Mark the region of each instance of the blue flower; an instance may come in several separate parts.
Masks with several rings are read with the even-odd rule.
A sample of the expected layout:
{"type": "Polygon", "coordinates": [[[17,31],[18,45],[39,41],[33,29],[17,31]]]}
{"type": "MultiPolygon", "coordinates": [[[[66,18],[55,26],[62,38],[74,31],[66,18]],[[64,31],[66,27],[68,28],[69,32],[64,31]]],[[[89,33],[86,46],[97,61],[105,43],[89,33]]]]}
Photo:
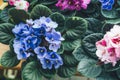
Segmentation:
{"type": "Polygon", "coordinates": [[[39,28],[33,28],[34,30],[35,35],[39,36],[43,35],[43,37],[46,33],[46,30],[43,26],[39,28]]]}
{"type": "Polygon", "coordinates": [[[25,37],[29,35],[30,33],[29,29],[30,31],[30,29],[28,25],[23,23],[19,23],[21,24],[16,25],[14,29],[13,27],[13,30],[12,30],[14,34],[15,34],[17,38],[21,37],[25,37]]]}
{"type": "Polygon", "coordinates": [[[49,48],[49,50],[53,50],[54,52],[58,52],[56,51],[60,48],[61,42],[62,41],[64,40],[63,36],[62,38],[60,32],[53,31],[52,33],[47,33],[45,38],[47,42],[48,41],[50,43],[49,48]]]}
{"type": "Polygon", "coordinates": [[[56,44],[57,43],[51,43],[49,46],[49,50],[53,50],[54,52],[58,52],[57,51],[60,47],[61,44],[60,43],[56,44]]]}
{"type": "Polygon", "coordinates": [[[48,52],[48,55],[45,57],[51,60],[60,60],[62,58],[55,52],[48,52]]]}
{"type": "Polygon", "coordinates": [[[62,65],[63,65],[63,61],[61,60],[56,60],[52,62],[54,63],[53,64],[56,70],[57,69],[62,65]]]}
{"type": "Polygon", "coordinates": [[[113,5],[114,5],[114,0],[99,0],[102,4],[102,9],[111,10],[113,5]]]}
{"type": "Polygon", "coordinates": [[[48,60],[45,56],[45,58],[41,58],[40,61],[42,65],[43,70],[44,69],[48,69],[46,68],[51,69],[52,69],[52,62],[49,58],[48,60]]]}
{"type": "Polygon", "coordinates": [[[56,22],[52,21],[50,17],[45,18],[47,17],[41,17],[40,20],[41,24],[47,25],[46,26],[46,31],[48,32],[52,29],[54,29],[58,27],[58,24],[56,22]]]}
{"type": "Polygon", "coordinates": [[[55,52],[48,52],[46,56],[44,58],[40,58],[40,61],[42,65],[43,69],[48,69],[46,68],[51,69],[52,69],[53,65],[55,69],[59,68],[62,64],[63,66],[63,62],[61,57],[55,52]]]}
{"type": "Polygon", "coordinates": [[[23,59],[27,59],[31,54],[32,53],[26,52],[25,46],[22,42],[15,40],[14,41],[14,45],[13,43],[14,50],[17,55],[17,58],[18,60],[23,59]]]}
{"type": "Polygon", "coordinates": [[[36,37],[29,36],[25,38],[24,37],[23,43],[24,41],[25,47],[28,51],[30,49],[34,50],[35,47],[36,49],[37,45],[38,47],[41,42],[41,39],[39,39],[36,37]]]}
{"type": "Polygon", "coordinates": [[[52,62],[55,68],[59,68],[60,65],[63,65],[63,62],[61,56],[60,58],[60,54],[59,56],[56,52],[51,52],[48,54],[49,55],[45,57],[49,59],[52,61],[52,62]]]}
{"type": "Polygon", "coordinates": [[[47,53],[47,49],[44,47],[36,47],[34,50],[34,51],[37,55],[37,56],[39,59],[45,57],[45,56],[47,53]]]}
{"type": "Polygon", "coordinates": [[[110,0],[98,0],[102,3],[105,3],[109,1],[110,0]]]}
{"type": "Polygon", "coordinates": [[[62,38],[60,32],[53,31],[55,32],[47,33],[46,32],[46,36],[45,39],[50,43],[59,43],[64,40],[63,36],[62,38]]]}

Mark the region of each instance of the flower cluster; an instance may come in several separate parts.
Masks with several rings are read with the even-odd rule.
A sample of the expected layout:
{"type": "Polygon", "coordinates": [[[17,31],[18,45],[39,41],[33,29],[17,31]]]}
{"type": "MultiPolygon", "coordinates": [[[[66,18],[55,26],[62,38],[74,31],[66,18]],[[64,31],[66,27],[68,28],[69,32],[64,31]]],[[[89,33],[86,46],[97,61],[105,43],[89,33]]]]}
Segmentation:
{"type": "Polygon", "coordinates": [[[24,0],[8,0],[8,1],[11,6],[15,6],[16,9],[21,9],[27,11],[29,7],[29,2],[28,2],[24,0]]]}
{"type": "Polygon", "coordinates": [[[115,65],[116,64],[119,59],[120,61],[120,26],[116,25],[110,30],[110,31],[105,34],[103,39],[97,42],[96,41],[96,45],[97,49],[96,54],[102,62],[107,63],[105,64],[109,63],[113,63],[112,64],[114,67],[115,65]]]}
{"type": "Polygon", "coordinates": [[[87,5],[89,4],[91,0],[58,0],[58,3],[55,5],[58,7],[62,10],[66,9],[73,10],[81,10],[83,7],[83,9],[87,9],[87,5]]]}
{"type": "Polygon", "coordinates": [[[114,0],[99,0],[102,4],[102,9],[111,10],[114,3],[114,0]]]}
{"type": "Polygon", "coordinates": [[[61,43],[61,42],[65,39],[61,37],[61,33],[56,31],[55,29],[58,25],[57,23],[52,21],[49,17],[45,18],[47,17],[42,17],[39,19],[37,19],[33,21],[32,19],[26,21],[27,23],[28,24],[21,23],[15,26],[16,27],[12,30],[16,37],[14,41],[13,48],[14,46],[14,50],[17,55],[17,57],[20,61],[20,59],[25,59],[29,57],[29,56],[33,56],[37,55],[37,57],[40,61],[42,65],[42,66],[45,70],[46,68],[51,69],[54,64],[55,69],[56,68],[57,68],[61,65],[63,64],[61,57],[56,53],[60,47],[61,43]]]}

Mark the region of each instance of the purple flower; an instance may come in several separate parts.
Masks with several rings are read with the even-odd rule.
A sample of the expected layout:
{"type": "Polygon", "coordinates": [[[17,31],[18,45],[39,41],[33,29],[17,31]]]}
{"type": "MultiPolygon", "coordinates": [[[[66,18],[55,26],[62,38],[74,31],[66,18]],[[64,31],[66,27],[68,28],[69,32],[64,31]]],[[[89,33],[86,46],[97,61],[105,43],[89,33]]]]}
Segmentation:
{"type": "Polygon", "coordinates": [[[14,50],[17,55],[18,60],[23,59],[27,59],[31,54],[32,53],[26,52],[25,45],[21,42],[14,40],[14,45],[13,43],[14,50]]]}
{"type": "Polygon", "coordinates": [[[40,61],[42,65],[43,70],[44,69],[48,69],[46,68],[51,69],[52,69],[52,61],[49,59],[45,58],[41,58],[40,61]]]}
{"type": "Polygon", "coordinates": [[[114,0],[99,0],[102,4],[102,9],[111,10],[113,5],[114,5],[114,0]]]}
{"type": "Polygon", "coordinates": [[[55,5],[58,7],[62,10],[66,9],[71,10],[81,10],[83,7],[83,9],[87,9],[87,5],[89,4],[91,0],[58,0],[58,3],[55,5]]]}
{"type": "Polygon", "coordinates": [[[36,56],[40,59],[46,56],[47,52],[47,49],[44,47],[36,47],[34,50],[34,52],[38,55],[36,56]]]}

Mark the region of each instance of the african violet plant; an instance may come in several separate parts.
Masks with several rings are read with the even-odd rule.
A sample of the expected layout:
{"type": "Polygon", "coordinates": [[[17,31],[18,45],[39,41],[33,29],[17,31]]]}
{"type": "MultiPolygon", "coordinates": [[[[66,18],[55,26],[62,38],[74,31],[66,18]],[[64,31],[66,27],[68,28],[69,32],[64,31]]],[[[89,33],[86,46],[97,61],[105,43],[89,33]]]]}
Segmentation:
{"type": "Polygon", "coordinates": [[[77,70],[78,61],[76,60],[72,54],[72,52],[81,42],[82,35],[85,33],[87,26],[87,21],[84,19],[80,17],[68,17],[68,18],[61,14],[57,12],[56,13],[52,13],[52,11],[47,7],[43,5],[36,5],[32,10],[31,12],[27,12],[23,10],[19,10],[15,8],[10,8],[8,12],[10,18],[8,23],[4,23],[0,24],[0,42],[4,44],[10,45],[10,50],[4,53],[2,57],[0,62],[3,67],[13,67],[19,64],[20,60],[24,60],[22,63],[22,79],[25,80],[42,80],[42,77],[51,78],[56,74],[57,74],[61,77],[65,77],[63,78],[69,77],[76,74],[77,70]],[[81,30],[81,31],[78,30],[82,29],[81,30]]]}
{"type": "MultiPolygon", "coordinates": [[[[84,76],[92,78],[96,78],[96,80],[120,80],[120,66],[119,45],[120,25],[119,27],[120,19],[120,1],[118,0],[26,0],[28,1],[20,0],[16,0],[26,4],[20,5],[15,3],[15,2],[11,4],[10,1],[11,6],[6,7],[0,14],[3,17],[0,17],[1,22],[0,27],[0,42],[5,44],[10,45],[10,50],[3,55],[1,59],[1,64],[5,67],[13,67],[17,65],[20,61],[24,59],[24,62],[22,62],[22,80],[42,80],[42,77],[51,78],[56,74],[60,76],[65,78],[70,77],[78,72],[84,76]],[[16,8],[10,8],[14,6],[16,8]]],[[[8,0],[11,1],[16,1],[14,0],[8,0]]]]}

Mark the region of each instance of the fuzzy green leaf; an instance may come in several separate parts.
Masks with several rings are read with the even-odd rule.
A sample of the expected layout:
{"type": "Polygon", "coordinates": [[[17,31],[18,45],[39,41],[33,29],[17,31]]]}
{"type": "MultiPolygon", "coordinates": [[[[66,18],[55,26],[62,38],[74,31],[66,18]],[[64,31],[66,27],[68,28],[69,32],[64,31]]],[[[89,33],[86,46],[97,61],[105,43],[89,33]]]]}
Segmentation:
{"type": "Polygon", "coordinates": [[[86,32],[86,29],[88,25],[87,21],[85,19],[78,17],[72,17],[68,19],[67,18],[65,25],[66,31],[65,35],[64,35],[66,40],[69,39],[67,40],[72,39],[73,40],[80,39],[82,35],[86,32]]]}
{"type": "Polygon", "coordinates": [[[84,49],[91,57],[96,58],[97,58],[96,53],[95,55],[96,51],[96,45],[95,45],[97,41],[100,41],[98,40],[102,39],[103,35],[102,33],[95,33],[91,34],[85,37],[82,41],[82,45],[84,49]]]}
{"type": "Polygon", "coordinates": [[[101,76],[96,77],[96,80],[119,80],[117,77],[116,73],[112,72],[110,73],[105,72],[100,75],[101,76]]]}
{"type": "Polygon", "coordinates": [[[48,70],[50,69],[43,69],[41,66],[41,74],[45,77],[49,79],[54,77],[56,73],[56,70],[54,69],[48,70]]]}
{"type": "Polygon", "coordinates": [[[26,20],[30,18],[29,14],[27,12],[23,10],[19,10],[14,8],[10,8],[12,9],[9,9],[9,14],[13,21],[17,24],[21,22],[26,22],[26,20]]]}
{"type": "Polygon", "coordinates": [[[38,63],[34,61],[32,62],[27,63],[22,72],[22,79],[25,80],[42,80],[42,75],[40,71],[40,67],[39,69],[40,66],[38,66],[38,63]]]}
{"type": "Polygon", "coordinates": [[[103,25],[100,20],[93,18],[88,18],[86,19],[88,22],[88,28],[91,32],[92,31],[96,33],[101,32],[102,27],[103,25]]]}
{"type": "Polygon", "coordinates": [[[57,23],[58,25],[57,30],[62,31],[60,32],[64,31],[64,29],[65,17],[61,14],[57,12],[55,14],[54,12],[51,16],[50,14],[51,19],[57,23]]]}
{"type": "Polygon", "coordinates": [[[78,46],[81,44],[81,40],[77,39],[78,40],[71,41],[67,41],[67,40],[62,42],[62,43],[64,50],[68,51],[72,51],[73,50],[78,46]]]}
{"type": "Polygon", "coordinates": [[[0,25],[0,42],[4,44],[7,44],[8,46],[10,39],[11,41],[14,37],[13,33],[12,32],[13,27],[14,29],[14,25],[9,23],[3,23],[1,24],[0,25]]]}
{"type": "Polygon", "coordinates": [[[63,62],[65,66],[68,66],[68,67],[76,67],[78,65],[78,62],[72,54],[70,54],[69,53],[67,54],[67,52],[65,52],[64,54],[61,55],[62,58],[63,60],[63,62]],[[66,53],[66,54],[65,53],[66,53]]]}
{"type": "Polygon", "coordinates": [[[97,65],[97,62],[95,60],[89,59],[82,59],[79,64],[77,69],[78,71],[79,72],[85,76],[92,78],[99,76],[102,71],[102,70],[101,66],[97,65]]]}
{"type": "Polygon", "coordinates": [[[66,66],[62,66],[58,69],[58,73],[57,73],[60,77],[65,78],[72,77],[70,76],[75,75],[76,71],[76,67],[70,67],[66,66]]]}
{"type": "Polygon", "coordinates": [[[104,17],[109,18],[116,18],[120,17],[120,16],[118,12],[114,7],[112,10],[105,10],[101,9],[101,12],[104,17]]]}
{"type": "Polygon", "coordinates": [[[8,52],[5,52],[1,58],[1,62],[0,60],[2,66],[5,67],[13,67],[19,64],[20,61],[18,60],[16,54],[15,53],[11,51],[6,51],[8,52]]]}
{"type": "Polygon", "coordinates": [[[52,13],[50,9],[47,7],[43,5],[36,5],[33,9],[31,13],[32,20],[33,19],[38,19],[43,16],[46,16],[47,17],[52,13]]]}
{"type": "Polygon", "coordinates": [[[76,48],[72,53],[77,60],[80,61],[84,58],[88,58],[87,57],[86,53],[81,46],[77,47],[76,48]]]}

